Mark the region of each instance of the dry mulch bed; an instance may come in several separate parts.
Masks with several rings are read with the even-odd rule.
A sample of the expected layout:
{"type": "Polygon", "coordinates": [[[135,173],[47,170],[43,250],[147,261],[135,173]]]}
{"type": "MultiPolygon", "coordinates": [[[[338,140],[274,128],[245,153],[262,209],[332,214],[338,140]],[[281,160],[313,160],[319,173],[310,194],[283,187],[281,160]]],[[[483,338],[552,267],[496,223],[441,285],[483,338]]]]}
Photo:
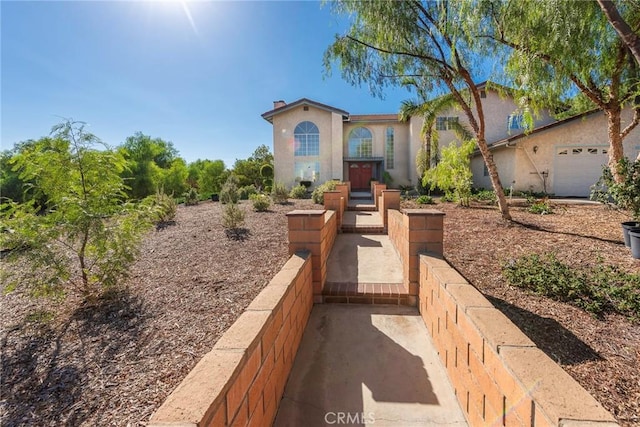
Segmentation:
{"type": "MultiPolygon", "coordinates": [[[[228,239],[220,223],[220,204],[208,202],[179,209],[175,225],[148,234],[126,290],[96,306],[84,307],[72,297],[61,303],[29,299],[17,293],[2,296],[2,396],[0,402],[0,424],[4,426],[23,425],[144,425],[154,411],[287,260],[286,211],[317,208],[307,199],[290,205],[272,207],[272,212],[255,214],[245,202],[247,235],[241,240],[228,239]]],[[[575,266],[596,262],[599,257],[628,271],[640,271],[640,262],[633,261],[621,242],[619,224],[625,216],[598,206],[569,206],[556,209],[555,215],[533,215],[520,208],[511,208],[516,223],[504,223],[495,208],[484,206],[461,208],[449,203],[435,206],[445,212],[445,257],[531,337],[537,345],[558,362],[626,426],[640,424],[640,326],[617,314],[598,319],[576,308],[508,286],[500,274],[500,263],[523,254],[552,251],[575,266]]]]}

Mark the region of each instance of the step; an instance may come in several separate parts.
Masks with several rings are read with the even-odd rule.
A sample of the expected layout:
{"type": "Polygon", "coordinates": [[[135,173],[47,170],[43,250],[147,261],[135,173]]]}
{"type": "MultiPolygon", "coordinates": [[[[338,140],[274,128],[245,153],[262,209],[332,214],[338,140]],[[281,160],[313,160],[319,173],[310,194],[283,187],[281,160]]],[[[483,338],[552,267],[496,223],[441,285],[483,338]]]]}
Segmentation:
{"type": "Polygon", "coordinates": [[[343,234],[344,233],[371,234],[385,234],[385,230],[383,225],[363,225],[343,224],[341,228],[343,234]]]}
{"type": "Polygon", "coordinates": [[[373,204],[352,204],[348,205],[347,210],[352,211],[375,211],[377,210],[375,205],[373,204]]]}
{"type": "Polygon", "coordinates": [[[368,304],[400,305],[407,306],[416,306],[416,297],[410,295],[406,287],[401,283],[355,283],[333,282],[326,282],[322,294],[324,303],[368,304]]]}
{"type": "Polygon", "coordinates": [[[353,195],[353,193],[350,197],[351,200],[372,200],[372,196],[370,194],[358,195],[353,195]]]}

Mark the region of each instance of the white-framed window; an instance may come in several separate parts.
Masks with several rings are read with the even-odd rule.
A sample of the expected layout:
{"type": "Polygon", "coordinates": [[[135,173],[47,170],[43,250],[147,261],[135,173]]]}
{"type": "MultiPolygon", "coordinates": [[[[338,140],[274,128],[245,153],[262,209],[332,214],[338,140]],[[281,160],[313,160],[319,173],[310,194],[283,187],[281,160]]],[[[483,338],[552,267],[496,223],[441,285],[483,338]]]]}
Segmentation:
{"type": "Polygon", "coordinates": [[[373,152],[372,147],[373,140],[371,131],[364,127],[358,127],[350,132],[348,141],[349,157],[361,158],[372,157],[373,152]]]}
{"type": "Polygon", "coordinates": [[[294,165],[295,173],[296,178],[300,181],[310,181],[314,182],[320,179],[320,161],[296,161],[294,165]]]}
{"type": "Polygon", "coordinates": [[[526,128],[526,125],[522,114],[512,114],[508,117],[507,126],[508,130],[521,130],[526,128]]]}
{"type": "Polygon", "coordinates": [[[315,124],[309,121],[304,121],[297,125],[294,131],[295,148],[294,153],[295,156],[319,156],[319,129],[315,124]]]}
{"type": "Polygon", "coordinates": [[[458,117],[447,117],[441,116],[443,117],[437,117],[436,120],[436,130],[443,131],[450,130],[454,128],[454,125],[458,123],[459,119],[458,117]]]}
{"type": "Polygon", "coordinates": [[[394,128],[389,126],[386,130],[386,136],[385,159],[385,165],[386,169],[394,169],[394,128]]]}

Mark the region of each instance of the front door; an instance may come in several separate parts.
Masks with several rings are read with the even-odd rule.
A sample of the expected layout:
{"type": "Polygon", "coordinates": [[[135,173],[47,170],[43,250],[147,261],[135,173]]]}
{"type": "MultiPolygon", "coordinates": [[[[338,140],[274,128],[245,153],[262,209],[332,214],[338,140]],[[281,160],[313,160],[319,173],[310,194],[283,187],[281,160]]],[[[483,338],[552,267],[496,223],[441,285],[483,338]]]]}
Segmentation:
{"type": "Polygon", "coordinates": [[[349,179],[351,183],[351,188],[359,190],[369,190],[370,186],[370,180],[372,177],[372,164],[368,162],[356,162],[350,164],[349,173],[349,179]]]}

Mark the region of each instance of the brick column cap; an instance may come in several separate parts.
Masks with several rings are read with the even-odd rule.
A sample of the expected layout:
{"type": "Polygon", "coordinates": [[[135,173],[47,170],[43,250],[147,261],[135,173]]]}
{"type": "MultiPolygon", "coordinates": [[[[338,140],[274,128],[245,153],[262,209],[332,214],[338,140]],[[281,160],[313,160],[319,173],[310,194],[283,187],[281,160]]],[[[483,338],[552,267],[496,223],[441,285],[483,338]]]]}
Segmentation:
{"type": "Polygon", "coordinates": [[[322,209],[319,209],[315,210],[294,210],[287,213],[286,212],[286,216],[315,216],[324,215],[326,211],[326,210],[322,209]]]}

